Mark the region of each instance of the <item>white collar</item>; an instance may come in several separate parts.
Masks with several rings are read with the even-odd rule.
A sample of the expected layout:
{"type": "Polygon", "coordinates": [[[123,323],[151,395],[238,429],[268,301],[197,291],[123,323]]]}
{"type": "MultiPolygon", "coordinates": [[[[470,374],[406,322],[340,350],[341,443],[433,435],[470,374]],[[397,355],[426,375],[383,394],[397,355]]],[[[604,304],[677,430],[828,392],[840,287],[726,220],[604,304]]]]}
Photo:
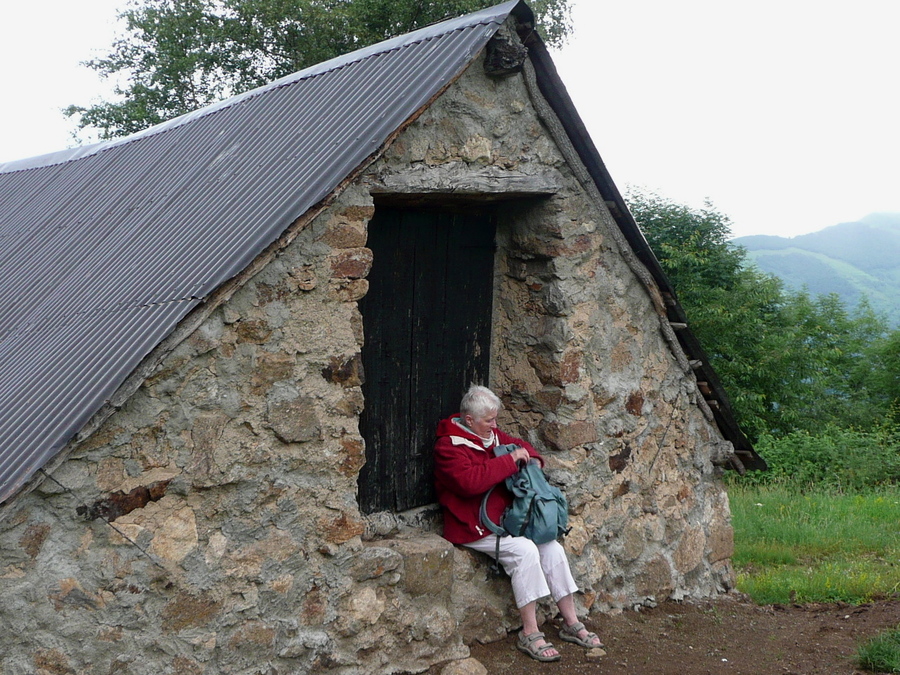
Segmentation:
{"type": "MultiPolygon", "coordinates": [[[[499,444],[499,441],[494,430],[492,429],[489,438],[484,438],[480,436],[471,429],[462,423],[461,419],[455,416],[452,420],[457,426],[480,439],[485,449],[499,444]]],[[[473,447],[474,443],[472,443],[473,447]]]]}

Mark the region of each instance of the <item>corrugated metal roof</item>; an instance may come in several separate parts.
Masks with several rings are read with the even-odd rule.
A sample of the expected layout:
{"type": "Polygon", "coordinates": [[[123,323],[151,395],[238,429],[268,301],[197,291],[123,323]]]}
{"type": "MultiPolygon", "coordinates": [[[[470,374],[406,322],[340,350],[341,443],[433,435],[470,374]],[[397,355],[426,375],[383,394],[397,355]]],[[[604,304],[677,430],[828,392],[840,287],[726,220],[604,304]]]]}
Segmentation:
{"type": "MultiPolygon", "coordinates": [[[[511,13],[529,22],[534,19],[524,2],[511,0],[492,8],[429,27],[333,60],[124,139],[0,165],[0,503],[4,502],[66,445],[115,392],[141,362],[210,293],[243,269],[293,222],[330,193],[404,123],[466,67],[511,13]]],[[[607,172],[540,40],[532,34],[527,41],[539,84],[634,251],[672,302],[669,310],[675,320],[684,318],[670,285],[607,172]]],[[[708,363],[704,374],[717,391],[716,421],[750,468],[766,468],[736,425],[726,397],[708,363]]],[[[677,333],[691,358],[706,359],[689,329],[677,333]]]]}
{"type": "Polygon", "coordinates": [[[329,194],[397,129],[467,66],[519,2],[515,1],[427,28],[333,60],[248,93],[124,139],[0,166],[0,502],[4,501],[66,445],[139,364],[205,296],[242,270],[298,217],[329,194]]]}

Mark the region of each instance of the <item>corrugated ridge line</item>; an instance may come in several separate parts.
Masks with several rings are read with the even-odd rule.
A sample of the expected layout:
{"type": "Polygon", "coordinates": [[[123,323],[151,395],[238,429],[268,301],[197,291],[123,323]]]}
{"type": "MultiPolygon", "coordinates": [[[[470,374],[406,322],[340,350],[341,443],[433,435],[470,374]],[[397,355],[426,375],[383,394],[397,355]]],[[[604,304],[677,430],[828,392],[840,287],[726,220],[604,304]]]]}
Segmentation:
{"type": "MultiPolygon", "coordinates": [[[[34,229],[34,235],[23,242],[26,251],[24,259],[10,262],[17,263],[17,274],[5,281],[0,293],[0,305],[3,309],[2,316],[9,318],[14,315],[6,308],[32,307],[32,311],[40,307],[42,301],[36,300],[65,284],[65,280],[80,264],[80,249],[90,250],[96,247],[118,227],[116,220],[110,215],[116,212],[115,203],[120,203],[119,210],[127,211],[129,207],[105,178],[109,174],[117,175],[114,157],[90,157],[84,161],[92,166],[80,164],[71,167],[77,178],[69,187],[75,198],[81,199],[85,205],[81,209],[94,215],[90,218],[80,219],[77,212],[72,214],[73,223],[56,230],[58,222],[67,220],[56,208],[53,217],[48,216],[41,231],[34,229]],[[57,232],[58,236],[43,240],[39,238],[47,228],[57,232]]],[[[47,197],[52,206],[58,200],[55,192],[47,197]]]]}
{"type": "Polygon", "coordinates": [[[63,401],[50,411],[57,414],[55,418],[51,415],[46,417],[53,423],[43,435],[32,434],[32,437],[23,438],[22,442],[26,444],[26,451],[18,453],[15,461],[4,474],[2,482],[8,482],[7,474],[27,478],[28,474],[23,476],[27,469],[29,474],[57,452],[73,434],[87,422],[104,400],[103,394],[88,390],[86,395],[82,392],[74,392],[68,401],[63,401]],[[26,467],[19,464],[23,457],[31,458],[38,457],[37,462],[26,467]],[[53,441],[59,442],[58,446],[53,441]]]}
{"type": "MultiPolygon", "coordinates": [[[[145,185],[143,181],[147,174],[173,175],[172,171],[161,171],[162,167],[156,163],[147,161],[147,155],[151,153],[154,146],[158,147],[161,154],[169,151],[166,144],[152,143],[159,136],[148,138],[138,149],[131,146],[120,148],[125,152],[110,152],[92,156],[66,166],[77,172],[76,165],[87,168],[88,177],[83,186],[65,185],[63,191],[69,198],[82,204],[82,210],[88,212],[87,219],[95,222],[105,220],[104,216],[111,218],[116,211],[122,213],[134,208],[136,204],[121,197],[131,194],[131,190],[119,189],[121,182],[129,183],[137,191],[145,185]],[[129,163],[128,154],[137,155],[138,161],[129,163]],[[106,173],[111,173],[115,180],[110,182],[106,173]],[[92,168],[95,162],[101,163],[99,169],[92,168]],[[107,212],[109,208],[113,213],[107,212]]],[[[54,212],[43,214],[43,221],[52,223],[57,217],[61,212],[68,223],[72,220],[72,215],[55,195],[51,195],[52,203],[57,207],[54,212]]],[[[181,183],[190,183],[190,176],[180,176],[181,183]]],[[[192,148],[192,156],[196,156],[197,148],[192,148]]],[[[172,192],[173,186],[168,185],[167,191],[172,192]]],[[[172,158],[171,165],[176,159],[172,158]]]]}
{"type": "MultiPolygon", "coordinates": [[[[34,258],[40,263],[50,257],[76,261],[75,265],[55,264],[71,277],[73,269],[84,268],[93,273],[96,254],[104,250],[104,241],[107,245],[126,234],[129,228],[137,228],[141,226],[134,218],[134,214],[142,211],[138,206],[155,200],[151,197],[139,203],[128,199],[127,195],[137,191],[146,183],[147,175],[154,170],[145,163],[118,158],[110,154],[105,157],[93,184],[92,194],[81,194],[88,210],[94,209],[99,214],[93,218],[90,226],[79,230],[87,234],[79,241],[75,227],[65,234],[69,237],[60,237],[50,250],[44,249],[34,258]],[[127,184],[128,191],[111,188],[104,178],[109,172],[119,176],[119,182],[127,184]],[[114,195],[107,200],[106,194],[114,195]]],[[[168,159],[165,145],[149,143],[141,148],[143,156],[149,153],[163,159],[162,168],[157,171],[158,175],[176,177],[160,185],[161,190],[155,194],[171,193],[178,188],[178,184],[189,184],[192,177],[174,166],[175,158],[168,159]]],[[[31,293],[43,295],[62,293],[67,297],[71,294],[71,287],[60,272],[51,280],[43,278],[43,284],[31,293]]],[[[51,296],[38,303],[39,311],[44,311],[51,296]]]]}
{"type": "MultiPolygon", "coordinates": [[[[170,330],[181,313],[177,307],[161,315],[144,309],[104,316],[106,321],[96,325],[94,332],[84,333],[100,347],[84,354],[78,360],[62,361],[58,364],[68,373],[83,372],[89,367],[95,378],[80,381],[76,378],[66,378],[61,387],[31,392],[31,410],[42,410],[44,414],[37,416],[31,413],[32,422],[40,420],[42,424],[4,426],[2,448],[26,449],[26,453],[18,452],[17,456],[39,452],[39,446],[60,447],[67,439],[60,439],[56,432],[60,429],[76,432],[74,419],[82,425],[114,390],[115,386],[101,387],[93,386],[100,376],[110,372],[96,366],[105,364],[123,352],[130,358],[114,360],[119,371],[128,366],[132,368],[153,345],[153,340],[160,332],[170,330]],[[106,337],[118,325],[126,325],[137,321],[142,322],[144,330],[132,333],[142,341],[120,344],[106,337]]],[[[76,323],[57,336],[60,340],[84,328],[76,323]]],[[[110,378],[103,378],[103,382],[110,382],[110,378]]]]}
{"type": "MultiPolygon", "coordinates": [[[[122,210],[127,216],[117,220],[115,236],[104,235],[103,246],[94,241],[88,241],[81,247],[86,250],[87,258],[79,251],[72,252],[72,258],[85,260],[79,266],[85,270],[75,287],[69,284],[58,286],[55,299],[50,297],[40,310],[46,314],[72,305],[72,295],[80,290],[101,290],[101,297],[89,295],[83,299],[102,306],[109,301],[118,304],[129,301],[122,298],[121,271],[118,266],[109,264],[112,259],[139,261],[141,265],[152,268],[162,262],[169,262],[165,270],[172,267],[172,251],[176,253],[187,242],[178,239],[178,231],[172,231],[172,224],[179,228],[184,221],[190,223],[192,227],[181,227],[183,238],[189,240],[214,236],[221,236],[221,232],[206,231],[196,227],[194,218],[183,219],[164,211],[172,206],[158,200],[157,211],[162,210],[160,215],[127,205],[122,210]],[[153,247],[153,239],[166,239],[167,247],[153,247]],[[131,248],[138,251],[125,258],[125,248],[131,248]],[[97,277],[94,270],[106,270],[106,276],[97,277]],[[119,282],[105,284],[111,292],[103,293],[104,282],[115,281],[119,282]],[[151,251],[151,257],[139,255],[142,250],[151,251]],[[150,244],[141,250],[142,244],[150,244]]],[[[169,194],[179,191],[186,185],[201,195],[209,194],[209,200],[220,201],[220,195],[209,193],[206,188],[209,178],[207,169],[232,141],[225,138],[209,151],[201,162],[194,163],[185,159],[184,153],[167,153],[168,165],[161,175],[179,175],[178,184],[160,186],[169,194]]],[[[187,138],[180,144],[195,156],[197,145],[192,138],[187,138]]],[[[126,277],[139,287],[145,285],[141,274],[130,274],[126,277]]],[[[192,246],[190,250],[188,264],[195,264],[196,254],[193,249],[205,247],[192,246]]],[[[193,196],[188,192],[183,199],[189,209],[193,196]]],[[[205,202],[193,209],[203,212],[208,206],[205,202]]],[[[209,135],[209,130],[200,129],[200,136],[209,135]]],[[[79,302],[74,311],[85,311],[79,302]]],[[[246,228],[248,223],[238,223],[241,228],[246,228]]],[[[172,136],[167,136],[167,143],[171,145],[172,136]]],[[[188,135],[197,136],[193,128],[188,135]]],[[[137,303],[145,302],[145,298],[138,298],[137,303]]],[[[213,220],[221,220],[217,214],[213,220]]]]}
{"type": "Polygon", "coordinates": [[[45,173],[36,172],[28,175],[9,176],[6,180],[0,175],[0,262],[3,258],[2,252],[8,238],[22,230],[22,225],[18,222],[21,215],[21,205],[26,204],[32,204],[34,196],[43,190],[48,181],[45,173]]]}
{"type": "MultiPolygon", "coordinates": [[[[379,73],[391,73],[394,81],[389,97],[394,98],[393,91],[407,89],[406,77],[397,77],[398,66],[389,62],[380,63],[375,59],[363,64],[357,63],[346,69],[365,68],[363,73],[339,73],[321,88],[305,95],[316,105],[300,123],[325,119],[327,123],[314,125],[317,133],[304,137],[301,145],[290,140],[270,154],[280,158],[292,154],[293,162],[290,158],[273,163],[273,168],[264,175],[250,172],[237,177],[229,192],[233,201],[244,202],[244,195],[259,193],[259,184],[273,183],[287,187],[298,183],[304,186],[299,202],[281,197],[270,201],[284,206],[287,213],[282,221],[268,216],[269,222],[265,228],[224,228],[222,236],[213,246],[205,260],[209,267],[188,280],[189,285],[175,290],[182,294],[197,294],[198,284],[208,285],[221,265],[221,258],[233,259],[233,250],[247,249],[247,239],[257,233],[265,245],[275,238],[292,222],[326,194],[352,169],[371,153],[372,147],[358,148],[354,141],[349,144],[355,153],[340,152],[312,153],[307,148],[342,146],[346,137],[355,133],[369,117],[354,99],[346,99],[347,83],[343,80],[360,81],[367,86],[355,89],[355,98],[368,101],[370,107],[379,108],[379,101],[371,95],[374,81],[384,82],[379,73]],[[322,172],[322,165],[327,166],[328,158],[338,155],[350,167],[337,178],[322,172]],[[351,112],[350,116],[328,116],[321,112],[333,110],[338,103],[351,112]]],[[[273,208],[272,203],[262,204],[248,201],[245,209],[229,212],[232,219],[258,221],[273,208]]],[[[188,204],[186,208],[203,212],[203,202],[188,204]]],[[[412,112],[404,109],[401,116],[404,120],[412,112]]],[[[283,121],[273,120],[273,124],[285,125],[283,121]]],[[[389,98],[383,92],[380,98],[389,98]]],[[[284,137],[288,138],[292,135],[285,132],[284,137]]],[[[290,99],[285,104],[293,105],[290,99]]]]}
{"type": "MultiPolygon", "coordinates": [[[[205,278],[201,268],[205,264],[216,266],[216,250],[224,248],[230,257],[236,245],[232,241],[234,237],[258,228],[255,224],[258,213],[269,211],[271,201],[285,201],[295,190],[296,177],[283,181],[276,180],[272,170],[260,171],[250,170],[232,174],[226,194],[229,200],[221,205],[221,197],[207,190],[200,190],[190,199],[169,205],[169,210],[161,215],[165,220],[176,222],[186,221],[199,223],[198,229],[202,232],[215,232],[217,239],[204,245],[204,257],[194,262],[193,255],[182,245],[195,237],[196,233],[185,231],[180,234],[175,233],[173,243],[182,252],[169,261],[170,266],[191,266],[191,274],[178,277],[184,284],[179,288],[169,289],[158,279],[152,279],[151,299],[171,293],[185,294],[198,285],[196,278],[205,278]],[[277,192],[260,201],[247,200],[246,193],[259,194],[256,183],[275,185],[277,192]],[[213,213],[213,203],[224,212],[224,217],[213,213]],[[241,184],[251,185],[251,189],[241,188],[241,184]]],[[[253,154],[241,162],[251,166],[263,164],[274,166],[287,164],[289,176],[296,173],[296,163],[290,164],[281,159],[287,154],[309,155],[315,163],[321,159],[304,148],[297,148],[294,134],[286,133],[289,138],[279,145],[257,144],[255,136],[265,137],[274,135],[270,128],[277,122],[270,115],[258,126],[246,145],[253,154]]],[[[331,98],[336,98],[336,94],[321,91],[321,87],[335,78],[324,76],[317,79],[309,92],[298,94],[316,101],[321,108],[334,108],[331,98]]],[[[339,81],[328,86],[337,93],[345,85],[339,81]]],[[[279,234],[291,223],[273,223],[279,234]]],[[[316,147],[316,137],[305,140],[305,145],[316,147]]],[[[298,218],[309,206],[300,203],[298,218]]],[[[286,108],[297,95],[279,105],[286,108]]],[[[305,198],[306,186],[298,197],[305,198]]],[[[315,122],[316,116],[309,116],[315,122]]]]}
{"type": "MultiPolygon", "coordinates": [[[[33,326],[31,331],[17,335],[17,341],[21,343],[30,341],[39,329],[46,338],[37,351],[20,349],[21,345],[12,345],[0,355],[0,361],[6,366],[12,362],[12,366],[6,369],[0,396],[4,412],[13,411],[18,404],[28,408],[30,404],[23,392],[48,390],[53,387],[53,374],[68,369],[69,357],[73,354],[87,350],[86,346],[90,341],[75,339],[74,330],[81,330],[93,340],[119,341],[122,336],[101,331],[100,327],[116,322],[117,318],[132,313],[144,313],[148,316],[153,316],[162,311],[176,311],[180,305],[185,312],[187,306],[199,304],[194,300],[185,300],[166,304],[71,316],[67,322],[55,324],[45,331],[40,325],[33,326]],[[51,378],[29,382],[26,376],[35,372],[51,378]],[[74,350],[59,349],[60,344],[77,345],[74,350]]],[[[129,336],[122,344],[128,344],[134,340],[143,341],[143,335],[129,336]]],[[[4,414],[0,419],[0,426],[7,425],[11,415],[4,414]]],[[[58,378],[60,387],[68,386],[66,378],[58,378]]]]}
{"type": "Polygon", "coordinates": [[[339,68],[372,55],[394,50],[406,45],[443,35],[456,30],[473,26],[500,25],[509,15],[521,0],[509,0],[504,3],[422,28],[320,63],[255,89],[194,111],[123,138],[96,144],[0,164],[0,176],[17,171],[23,171],[75,160],[95,154],[116,146],[142,139],[154,133],[163,133],[180,125],[191,122],[203,116],[246,101],[270,89],[291,84],[297,80],[310,77],[339,68]]]}
{"type": "MultiPolygon", "coordinates": [[[[401,114],[395,114],[379,125],[367,130],[368,134],[375,134],[378,138],[377,144],[355,144],[352,153],[331,153],[323,157],[306,159],[298,165],[289,168],[279,167],[274,180],[286,180],[281,176],[286,171],[292,176],[302,179],[314,175],[318,177],[306,196],[305,203],[299,208],[287,202],[273,204],[274,213],[269,216],[271,223],[289,223],[326,195],[349,173],[377,148],[392,130],[396,128],[419,107],[420,102],[407,96],[408,102],[401,114]]],[[[254,238],[240,245],[249,251],[262,247],[279,234],[261,229],[251,233],[254,238]]],[[[353,134],[361,131],[361,121],[367,117],[362,116],[355,123],[343,118],[334,127],[342,129],[344,134],[353,134]]],[[[231,269],[226,271],[223,280],[245,266],[252,259],[249,254],[242,258],[232,259],[231,269]]],[[[204,286],[199,289],[178,289],[183,292],[201,295],[207,293],[211,284],[215,284],[217,279],[203,280],[204,286]]],[[[434,82],[424,82],[425,78],[421,78],[421,87],[433,94],[441,87],[434,82]]],[[[337,141],[336,136],[323,138],[323,142],[337,141]]],[[[410,91],[404,82],[397,87],[410,91]]],[[[409,79],[414,83],[417,79],[411,74],[409,79]]],[[[363,98],[368,92],[360,92],[359,97],[363,98]]],[[[385,73],[392,66],[387,63],[385,73]]],[[[389,98],[396,98],[392,90],[389,98]]]]}
{"type": "MultiPolygon", "coordinates": [[[[121,263],[132,265],[144,265],[148,263],[139,256],[133,256],[129,259],[120,258],[116,253],[122,251],[122,244],[130,238],[141,236],[141,229],[147,228],[141,217],[144,209],[136,208],[133,202],[121,206],[122,216],[111,220],[111,225],[100,239],[83,242],[75,252],[79,262],[72,274],[79,280],[75,285],[62,282],[55,288],[52,294],[41,303],[41,311],[45,314],[54,313],[64,306],[72,306],[73,294],[77,297],[80,291],[93,291],[94,295],[86,295],[72,308],[79,312],[98,304],[96,293],[103,293],[104,282],[110,274],[121,283],[122,277],[139,276],[121,268],[121,263]],[[116,259],[120,261],[119,265],[115,264],[116,259]]],[[[119,283],[107,285],[108,289],[119,293],[121,288],[119,283]]],[[[161,185],[166,192],[176,187],[171,183],[161,185]]],[[[191,176],[182,176],[178,182],[190,182],[191,176]]]]}
{"type": "MultiPolygon", "coordinates": [[[[357,148],[357,156],[342,161],[342,156],[338,154],[332,156],[332,160],[326,164],[317,165],[316,170],[330,177],[329,181],[335,184],[366,158],[376,147],[357,148]]],[[[422,96],[421,91],[436,92],[440,87],[431,88],[425,85],[409,90],[417,93],[418,100],[411,100],[406,114],[397,118],[387,118],[381,122],[375,130],[385,139],[389,133],[398,127],[400,123],[427,101],[430,95],[422,96]]],[[[226,272],[229,276],[246,266],[252,258],[246,256],[233,260],[231,268],[226,272]]],[[[289,219],[292,214],[284,204],[281,208],[273,213],[274,221],[283,221],[289,219]]],[[[310,203],[315,203],[327,194],[328,190],[320,190],[310,196],[310,203]]],[[[194,292],[199,295],[205,294],[209,289],[205,287],[194,292]]],[[[487,41],[483,34],[479,40],[482,45],[487,41]]],[[[444,83],[449,79],[450,73],[445,73],[444,83]]],[[[471,50],[473,44],[467,44],[466,48],[471,50]]],[[[252,246],[259,246],[255,241],[252,246]]],[[[257,235],[265,235],[261,232],[257,235]]]]}
{"type": "Polygon", "coordinates": [[[35,199],[30,205],[19,212],[18,218],[26,226],[24,230],[32,233],[61,225],[70,228],[87,220],[96,219],[102,203],[98,204],[94,199],[85,199],[85,193],[98,192],[112,200],[118,197],[119,191],[111,188],[115,186],[104,173],[104,167],[112,166],[111,158],[104,158],[100,155],[87,158],[82,162],[74,162],[65,166],[49,167],[46,172],[34,171],[38,175],[48,175],[40,193],[41,199],[35,199]]]}

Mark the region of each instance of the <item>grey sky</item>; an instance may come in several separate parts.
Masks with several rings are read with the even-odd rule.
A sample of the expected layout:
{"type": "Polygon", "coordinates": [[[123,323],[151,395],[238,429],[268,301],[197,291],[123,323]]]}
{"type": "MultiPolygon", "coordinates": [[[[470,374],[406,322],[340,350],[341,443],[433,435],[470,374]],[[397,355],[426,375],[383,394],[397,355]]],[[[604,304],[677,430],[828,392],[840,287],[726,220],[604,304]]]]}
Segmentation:
{"type": "MultiPolygon", "coordinates": [[[[721,0],[574,0],[575,35],[570,44],[553,58],[615,181],[623,191],[629,185],[645,186],[680,202],[698,205],[707,197],[733,220],[735,235],[763,233],[793,236],[880,211],[900,211],[900,155],[898,65],[895,31],[900,22],[900,4],[892,0],[857,0],[853,3],[826,3],[819,0],[759,0],[752,4],[721,0]]],[[[77,63],[106,52],[115,34],[114,17],[126,0],[89,0],[87,4],[47,0],[42,3],[17,3],[5,9],[0,31],[0,88],[5,105],[0,106],[0,162],[61,150],[72,144],[71,125],[59,111],[68,104],[94,101],[104,86],[95,74],[77,63]]]]}

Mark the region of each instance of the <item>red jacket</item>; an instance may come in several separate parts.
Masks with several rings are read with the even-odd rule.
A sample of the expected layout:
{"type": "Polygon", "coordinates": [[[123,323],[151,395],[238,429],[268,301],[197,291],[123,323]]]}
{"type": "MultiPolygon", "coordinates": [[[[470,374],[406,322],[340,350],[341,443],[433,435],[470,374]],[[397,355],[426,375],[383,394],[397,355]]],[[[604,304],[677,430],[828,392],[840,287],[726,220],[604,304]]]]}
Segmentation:
{"type": "Polygon", "coordinates": [[[438,426],[435,448],[435,472],[437,496],[444,515],[444,537],[454,544],[465,544],[482,538],[490,533],[480,522],[480,507],[483,496],[493,485],[498,485],[489,498],[487,507],[489,518],[498,523],[503,511],[512,503],[512,496],[503,484],[504,480],[519,471],[515,462],[508,454],[495,457],[491,449],[496,446],[510,443],[526,448],[531,455],[543,463],[543,459],[530,444],[496,429],[494,434],[495,442],[487,449],[477,435],[455,423],[452,417],[441,421],[438,426]]]}

